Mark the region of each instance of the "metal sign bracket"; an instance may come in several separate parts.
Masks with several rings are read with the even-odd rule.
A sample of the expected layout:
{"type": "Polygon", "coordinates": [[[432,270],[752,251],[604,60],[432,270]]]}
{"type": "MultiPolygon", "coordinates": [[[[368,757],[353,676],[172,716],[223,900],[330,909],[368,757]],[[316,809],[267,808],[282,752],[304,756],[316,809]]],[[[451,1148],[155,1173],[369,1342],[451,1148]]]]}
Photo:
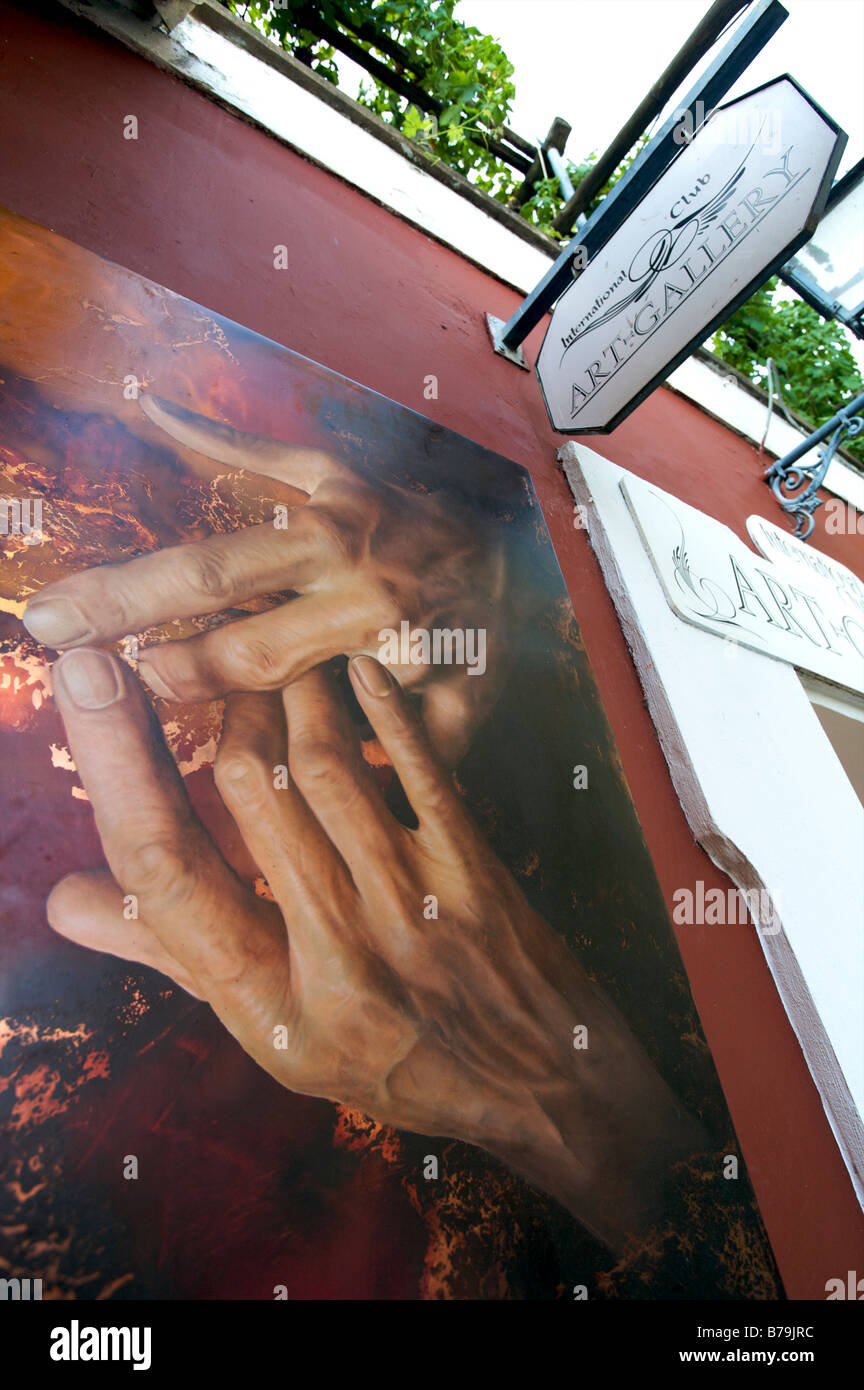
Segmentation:
{"type": "Polygon", "coordinates": [[[490,338],[495,352],[524,370],[530,370],[529,366],[525,359],[521,344],[514,348],[507,347],[503,340],[502,334],[506,326],[505,320],[486,312],[485,319],[490,338]]]}

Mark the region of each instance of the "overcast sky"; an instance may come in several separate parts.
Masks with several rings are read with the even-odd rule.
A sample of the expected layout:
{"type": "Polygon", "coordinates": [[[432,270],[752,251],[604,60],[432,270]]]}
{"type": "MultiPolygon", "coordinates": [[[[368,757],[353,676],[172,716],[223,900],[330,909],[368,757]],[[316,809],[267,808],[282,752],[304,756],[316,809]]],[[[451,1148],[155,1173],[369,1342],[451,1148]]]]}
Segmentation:
{"type": "MultiPolygon", "coordinates": [[[[528,139],[542,139],[555,115],[563,116],[573,127],[566,153],[577,162],[589,152],[605,148],[709,8],[709,0],[458,0],[455,16],[500,40],[515,69],[516,98],[511,119],[512,128],[528,139]]],[[[864,155],[864,83],[861,76],[864,53],[864,3],[860,0],[783,0],[789,16],[733,90],[737,95],[787,71],[847,132],[849,140],[840,173],[864,155]]],[[[693,73],[682,88],[682,95],[696,79],[693,73]]],[[[699,72],[711,61],[711,54],[699,65],[699,72]]]]}

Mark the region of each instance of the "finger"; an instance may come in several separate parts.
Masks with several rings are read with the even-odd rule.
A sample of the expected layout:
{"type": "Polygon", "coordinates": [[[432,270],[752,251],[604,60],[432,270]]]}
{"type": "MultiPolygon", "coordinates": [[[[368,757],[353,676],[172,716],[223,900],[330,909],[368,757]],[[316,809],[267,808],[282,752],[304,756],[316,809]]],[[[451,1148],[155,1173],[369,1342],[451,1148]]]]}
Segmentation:
{"type": "Polygon", "coordinates": [[[113,640],[160,622],[215,613],[254,597],[282,590],[302,588],[333,562],[329,527],[319,511],[303,506],[288,514],[287,525],[277,530],[271,522],[168,548],[119,564],[90,568],[48,586],[27,604],[22,620],[32,636],[49,647],[64,648],[113,640]]]}
{"type": "Polygon", "coordinates": [[[151,421],[180,443],[219,462],[286,482],[310,494],[325,477],[332,477],[347,470],[329,455],[316,449],[292,446],[275,439],[238,430],[191,411],[180,405],[151,395],[139,396],[140,408],[151,421]]]}
{"type": "Polygon", "coordinates": [[[373,776],[364,759],[345,705],[326,671],[318,667],[301,680],[284,688],[283,697],[288,729],[288,762],[290,774],[307,804],[348,867],[357,887],[381,875],[383,865],[392,865],[395,846],[406,834],[386,809],[373,776]]]}
{"type": "Polygon", "coordinates": [[[246,888],[222,859],[188,802],[178,771],[132,673],[104,651],[86,648],[64,654],[53,667],[55,697],[65,724],[74,761],[90,800],[108,863],[124,894],[134,896],[140,915],[152,927],[163,947],[199,982],[207,994],[248,981],[254,985],[263,972],[277,973],[287,965],[287,941],[273,921],[273,908],[246,888]]]}
{"type": "Polygon", "coordinates": [[[422,829],[446,830],[450,836],[473,832],[473,826],[452,784],[451,778],[431,746],[428,734],[413,712],[400,687],[387,668],[371,657],[365,655],[352,658],[348,669],[354,691],[371,725],[392,763],[422,829]]]}
{"type": "Polygon", "coordinates": [[[82,946],[154,968],[196,997],[201,997],[191,976],[165,948],[144,920],[128,920],[128,900],[107,870],[95,869],[72,873],[55,886],[48,898],[46,908],[49,923],[55,931],[82,946]]]}
{"type": "MultiPolygon", "coordinates": [[[[267,694],[237,694],[227,700],[215,766],[216,784],[248,847],[286,917],[290,931],[292,955],[308,958],[334,955],[334,926],[350,913],[354,890],[346,866],[288,773],[286,725],[281,693],[267,694]]],[[[306,675],[297,684],[315,678],[306,675]]]]}
{"type": "Polygon", "coordinates": [[[474,733],[487,716],[495,700],[491,685],[482,679],[471,679],[466,674],[447,680],[438,680],[423,688],[423,722],[432,746],[446,767],[455,768],[473,740],[474,733]]]}
{"type": "Polygon", "coordinates": [[[160,698],[195,702],[220,698],[230,692],[278,690],[309,669],[341,653],[366,646],[373,628],[365,622],[360,611],[352,611],[343,593],[318,593],[296,598],[264,613],[240,619],[183,641],[162,643],[139,653],[139,675],[160,698]]]}

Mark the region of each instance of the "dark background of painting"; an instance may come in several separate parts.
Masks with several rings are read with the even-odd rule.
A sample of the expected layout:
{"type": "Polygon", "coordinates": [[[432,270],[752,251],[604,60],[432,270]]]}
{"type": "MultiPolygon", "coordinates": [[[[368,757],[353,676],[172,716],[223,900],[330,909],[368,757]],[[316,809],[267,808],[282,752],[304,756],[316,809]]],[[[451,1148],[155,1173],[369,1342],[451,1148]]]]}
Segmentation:
{"type": "MultiPolygon", "coordinates": [[[[44,652],[25,636],[14,612],[2,616],[3,913],[0,940],[0,1102],[5,1130],[1,1213],[6,1260],[64,1298],[271,1298],[278,1283],[294,1298],[568,1298],[574,1283],[614,1296],[613,1258],[555,1204],[467,1145],[396,1133],[339,1106],[285,1092],[250,1061],[209,1012],[153,972],[90,953],[53,936],[44,920],[44,897],[63,874],[103,860],[88,805],[72,794],[78,778],[64,764],[65,734],[45,687],[44,652]],[[423,1181],[423,1157],[439,1155],[442,1177],[423,1181]],[[139,1180],[123,1180],[124,1157],[139,1159],[139,1180]]],[[[474,815],[533,903],[617,1003],[674,1091],[708,1124],[720,1154],[739,1152],[648,855],[542,517],[524,470],[430,421],[17,218],[0,219],[5,278],[0,345],[0,451],[7,495],[43,497],[44,546],[6,545],[1,597],[12,602],[80,566],[127,558],[158,546],[266,519],[275,499],[300,500],[286,487],[229,471],[166,444],[122,389],[131,374],[155,392],[237,426],[328,449],[360,469],[407,486],[441,490],[503,530],[530,614],[505,692],[457,773],[474,815]],[[572,767],[589,767],[589,790],[573,790],[572,767]]],[[[641,1293],[656,1298],[704,1294],[706,1248],[713,1297],[772,1297],[779,1284],[745,1175],[708,1196],[688,1213],[689,1231],[702,1253],[699,1271],[662,1260],[641,1293]]],[[[196,804],[227,848],[236,834],[214,795],[209,764],[220,708],[158,708],[196,804]]]]}

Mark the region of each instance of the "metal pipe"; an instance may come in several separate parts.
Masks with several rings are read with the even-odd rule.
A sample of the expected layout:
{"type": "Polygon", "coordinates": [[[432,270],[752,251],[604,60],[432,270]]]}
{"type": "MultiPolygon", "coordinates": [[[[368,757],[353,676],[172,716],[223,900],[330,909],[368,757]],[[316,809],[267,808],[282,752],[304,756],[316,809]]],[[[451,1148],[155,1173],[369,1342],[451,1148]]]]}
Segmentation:
{"type": "Polygon", "coordinates": [[[785,470],[831,434],[841,425],[864,408],[864,394],[861,394],[839,411],[826,422],[783,457],[775,462],[766,474],[766,481],[770,482],[774,476],[781,475],[785,470]]]}
{"type": "Polygon", "coordinates": [[[545,151],[546,156],[553,171],[559,183],[563,198],[568,199],[573,196],[573,186],[562,156],[554,146],[549,146],[545,151]]]}
{"type": "MultiPolygon", "coordinates": [[[[509,206],[514,209],[520,207],[532,196],[536,181],[544,176],[545,172],[535,145],[531,150],[533,158],[524,180],[509,201],[509,206]]],[[[562,154],[571,131],[571,125],[560,117],[555,117],[540,149],[547,154],[553,149],[562,154]]]]}

